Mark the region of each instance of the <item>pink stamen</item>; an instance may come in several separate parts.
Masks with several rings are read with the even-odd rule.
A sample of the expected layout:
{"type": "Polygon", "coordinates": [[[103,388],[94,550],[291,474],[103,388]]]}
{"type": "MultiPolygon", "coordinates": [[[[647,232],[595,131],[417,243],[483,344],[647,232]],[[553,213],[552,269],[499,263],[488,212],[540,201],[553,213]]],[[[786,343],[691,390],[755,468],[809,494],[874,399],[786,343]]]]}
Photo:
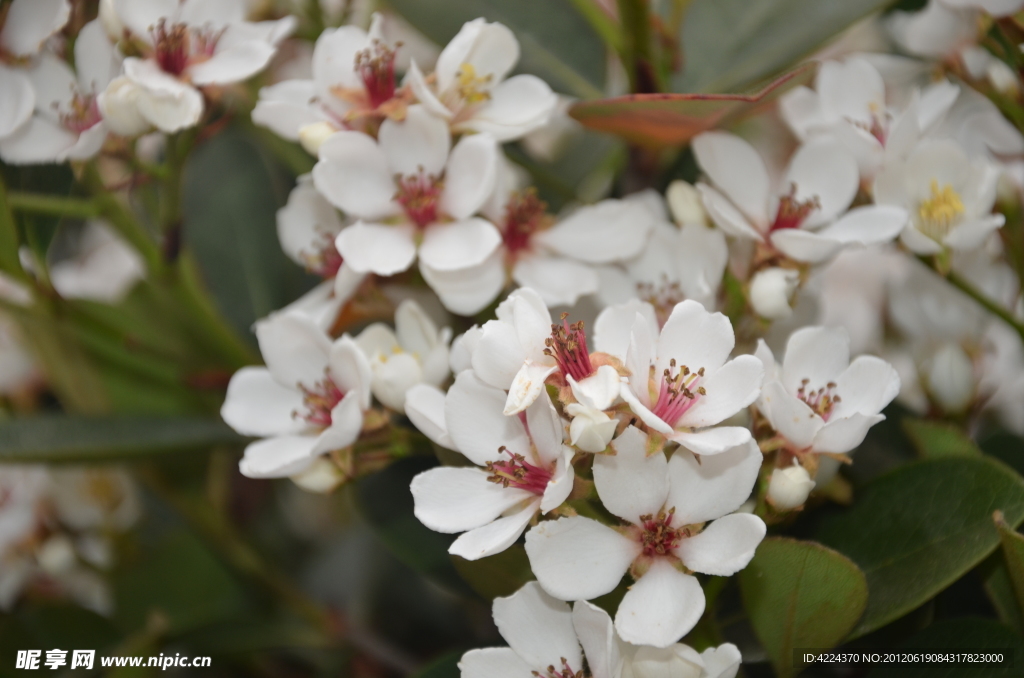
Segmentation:
{"type": "Polygon", "coordinates": [[[321,233],[321,238],[316,245],[317,249],[313,253],[303,252],[301,256],[308,271],[325,279],[334,279],[343,262],[343,258],[337,249],[334,237],[329,233],[321,233]]]}
{"type": "Polygon", "coordinates": [[[584,323],[580,321],[571,325],[567,321],[568,313],[561,313],[562,326],[552,324],[552,335],[545,340],[544,354],[554,358],[563,376],[572,376],[577,382],[592,375],[595,371],[591,363],[584,330],[584,323]]]}
{"type": "Polygon", "coordinates": [[[71,104],[71,111],[60,113],[61,124],[68,130],[76,134],[80,134],[93,127],[103,119],[99,110],[95,95],[91,94],[85,95],[75,92],[71,104]]]}
{"type": "Polygon", "coordinates": [[[395,70],[396,51],[390,49],[378,41],[374,41],[372,46],[356,54],[355,61],[355,66],[362,79],[371,107],[376,108],[393,97],[396,89],[395,70]]]}
{"type": "MultiPolygon", "coordinates": [[[[677,369],[676,359],[671,359],[669,368],[664,370],[657,399],[652,412],[670,426],[675,426],[679,420],[702,396],[706,395],[706,389],[699,384],[703,380],[705,371],[703,367],[693,373],[685,364],[677,369]]],[[[651,369],[652,373],[656,369],[652,365],[651,369]]]]}
{"type": "Polygon", "coordinates": [[[797,397],[804,402],[827,423],[829,419],[834,406],[842,400],[840,396],[834,393],[836,386],[836,382],[828,382],[825,387],[814,390],[808,391],[807,386],[810,380],[806,378],[801,380],[801,385],[797,391],[797,397]]]}
{"type": "Polygon", "coordinates": [[[503,445],[498,451],[508,454],[511,459],[488,462],[485,467],[491,474],[487,479],[504,487],[514,487],[526,490],[537,495],[543,495],[548,483],[552,476],[551,472],[540,467],[528,463],[523,455],[511,452],[503,445]]]}
{"type": "Polygon", "coordinates": [[[813,210],[821,208],[819,198],[815,196],[804,201],[798,201],[796,198],[797,186],[791,183],[789,193],[781,197],[779,203],[775,219],[770,227],[770,231],[799,228],[813,210]]]}
{"type": "Polygon", "coordinates": [[[640,516],[642,533],[639,535],[644,555],[649,557],[670,555],[687,534],[685,530],[675,528],[671,525],[675,510],[674,507],[668,511],[661,510],[657,515],[649,514],[640,516]]]}
{"type": "Polygon", "coordinates": [[[560,660],[563,668],[558,669],[553,665],[549,665],[544,673],[534,670],[530,673],[537,678],[584,678],[585,674],[583,670],[574,672],[568,664],[567,659],[563,657],[560,660]]]}
{"type": "Polygon", "coordinates": [[[217,44],[225,29],[217,30],[189,26],[183,23],[174,23],[168,27],[166,20],[162,18],[150,30],[154,47],[154,57],[161,69],[169,74],[180,76],[190,64],[207,60],[215,53],[217,44]]]}
{"type": "Polygon", "coordinates": [[[394,199],[401,204],[409,219],[419,227],[423,228],[437,221],[440,197],[443,189],[443,182],[436,176],[426,174],[422,166],[416,174],[395,177],[398,189],[394,199]]]}
{"type": "Polygon", "coordinates": [[[542,227],[548,204],[538,198],[535,190],[531,188],[525,191],[513,193],[505,209],[503,237],[505,246],[508,252],[513,255],[530,248],[532,236],[542,227]]]}
{"type": "Polygon", "coordinates": [[[335,383],[329,375],[325,375],[324,379],[317,382],[311,389],[299,383],[298,387],[303,393],[303,402],[306,409],[306,413],[293,412],[293,417],[301,417],[311,425],[321,428],[329,428],[332,424],[332,411],[341,401],[345,394],[335,383]]]}

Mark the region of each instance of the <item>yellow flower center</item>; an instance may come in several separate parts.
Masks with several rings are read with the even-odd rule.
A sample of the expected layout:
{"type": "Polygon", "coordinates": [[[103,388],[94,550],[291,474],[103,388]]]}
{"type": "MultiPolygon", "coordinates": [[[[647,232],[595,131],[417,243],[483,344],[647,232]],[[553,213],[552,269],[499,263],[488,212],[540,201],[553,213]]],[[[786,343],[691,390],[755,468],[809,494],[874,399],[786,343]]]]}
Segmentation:
{"type": "Polygon", "coordinates": [[[919,204],[918,211],[921,232],[938,241],[947,234],[958,217],[964,213],[964,205],[958,193],[948,183],[940,189],[937,179],[932,179],[930,186],[930,197],[919,204]]]}
{"type": "Polygon", "coordinates": [[[492,79],[490,74],[483,76],[477,76],[475,69],[470,63],[463,63],[460,68],[457,80],[457,88],[459,94],[466,104],[473,104],[480,103],[489,99],[490,95],[486,89],[492,79]]]}

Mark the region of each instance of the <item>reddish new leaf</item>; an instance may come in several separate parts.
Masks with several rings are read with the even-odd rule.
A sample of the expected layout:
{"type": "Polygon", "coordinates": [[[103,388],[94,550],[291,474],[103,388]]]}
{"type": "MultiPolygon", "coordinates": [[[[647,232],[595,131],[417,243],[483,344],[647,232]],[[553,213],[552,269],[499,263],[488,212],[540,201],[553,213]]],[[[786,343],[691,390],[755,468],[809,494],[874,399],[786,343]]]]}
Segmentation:
{"type": "Polygon", "coordinates": [[[792,70],[775,80],[759,91],[749,94],[682,94],[676,93],[636,94],[608,99],[579,102],[571,108],[570,115],[589,128],[613,134],[633,143],[648,146],[681,145],[699,133],[725,124],[755,111],[796,86],[809,84],[813,80],[816,64],[806,63],[792,70]]]}

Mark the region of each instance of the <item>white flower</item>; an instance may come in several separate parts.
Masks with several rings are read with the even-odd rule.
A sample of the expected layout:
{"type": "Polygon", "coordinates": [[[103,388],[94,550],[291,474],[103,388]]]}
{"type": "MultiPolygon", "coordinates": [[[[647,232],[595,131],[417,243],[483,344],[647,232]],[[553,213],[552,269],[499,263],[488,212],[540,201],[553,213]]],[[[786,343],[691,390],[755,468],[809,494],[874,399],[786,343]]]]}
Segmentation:
{"type": "Polygon", "coordinates": [[[756,313],[762,317],[770,319],[780,319],[789,317],[792,313],[790,300],[798,286],[799,278],[799,271],[777,267],[770,267],[756,272],[750,283],[749,300],[756,313]]]}
{"type": "Polygon", "coordinates": [[[971,8],[955,7],[952,3],[941,0],[928,0],[927,4],[922,10],[915,12],[895,11],[888,19],[888,28],[894,39],[902,49],[911,54],[936,59],[942,59],[956,56],[962,48],[971,46],[977,39],[979,13],[971,8]]]}
{"type": "Polygon", "coordinates": [[[858,190],[859,174],[855,159],[839,143],[825,139],[815,139],[802,146],[792,158],[780,191],[773,191],[764,161],[750,144],[736,136],[721,132],[706,132],[693,139],[692,147],[698,163],[713,185],[698,184],[706,208],[716,223],[729,234],[739,238],[752,239],[772,247],[794,260],[815,263],[831,258],[844,247],[854,244],[865,245],[892,240],[900,231],[908,218],[905,210],[886,206],[863,206],[847,211],[858,190]]]}
{"type": "MultiPolygon", "coordinates": [[[[99,151],[108,133],[97,103],[97,97],[120,70],[120,62],[99,21],[95,20],[83,26],[74,44],[76,71],[72,71],[65,62],[49,52],[43,53],[26,71],[35,92],[35,103],[33,116],[17,130],[0,141],[0,158],[11,164],[46,163],[88,159],[99,151]]],[[[4,98],[9,95],[4,88],[4,98]]]]}
{"type": "Polygon", "coordinates": [[[747,428],[715,426],[757,400],[765,370],[754,356],[745,355],[726,361],[736,342],[729,319],[721,313],[709,313],[697,302],[688,300],[676,305],[658,337],[653,335],[650,318],[638,312],[634,317],[624,365],[631,375],[621,383],[621,397],[649,429],[702,455],[716,454],[744,443],[751,438],[747,428]]]}
{"type": "Polygon", "coordinates": [[[224,420],[241,434],[265,438],[249,445],[240,464],[242,474],[256,479],[290,476],[308,469],[319,455],[348,447],[358,438],[362,427],[364,411],[370,406],[370,367],[363,353],[351,338],[345,336],[333,341],[308,317],[292,313],[280,313],[256,324],[256,335],[267,367],[244,367],[232,376],[221,412],[224,420]]]}
{"type": "Polygon", "coordinates": [[[48,471],[50,478],[50,491],[56,514],[63,524],[76,531],[113,529],[119,531],[128,530],[141,516],[142,504],[138,489],[131,477],[124,469],[103,467],[56,467],[48,471]]]}
{"type": "Polygon", "coordinates": [[[139,100],[144,94],[143,89],[133,81],[123,76],[119,76],[110,81],[105,90],[98,95],[96,101],[104,123],[110,130],[116,134],[127,137],[133,137],[143,134],[152,128],[150,123],[139,111],[139,100]]]}
{"type": "Polygon", "coordinates": [[[815,485],[815,481],[811,479],[809,473],[794,458],[792,466],[774,469],[771,475],[767,495],[768,502],[778,510],[787,511],[803,505],[815,485]]]}
{"type": "Polygon", "coordinates": [[[582,322],[570,325],[564,318],[561,325],[553,323],[547,306],[538,294],[530,288],[520,288],[508,296],[496,310],[496,319],[486,322],[481,329],[478,344],[472,354],[472,369],[483,382],[500,389],[509,391],[503,413],[510,415],[523,411],[543,392],[546,380],[550,378],[570,387],[576,400],[592,409],[607,410],[619,395],[619,374],[610,364],[595,364],[588,347],[582,322]]]}
{"type": "Polygon", "coordinates": [[[45,502],[47,498],[48,478],[42,466],[17,466],[7,465],[0,468],[0,495],[5,499],[0,505],[0,610],[9,610],[31,575],[31,566],[19,547],[29,541],[43,523],[45,502]]]}
{"type": "Polygon", "coordinates": [[[675,180],[667,188],[665,198],[671,211],[674,221],[681,226],[692,224],[710,225],[709,216],[704,208],[700,193],[693,185],[681,180],[675,180]]]}
{"type": "Polygon", "coordinates": [[[114,11],[145,57],[129,57],[124,60],[124,75],[139,87],[137,104],[140,115],[159,130],[170,133],[196,125],[204,109],[203,94],[196,88],[210,85],[225,85],[245,80],[264,68],[276,52],[276,44],[293,30],[296,23],[293,16],[274,22],[252,23],[245,21],[246,4],[244,0],[114,0],[114,11]]]}
{"type": "Polygon", "coordinates": [[[504,79],[519,60],[519,44],[512,32],[501,23],[489,23],[481,18],[466,23],[439,55],[433,78],[426,79],[414,61],[409,65],[408,82],[417,99],[434,114],[447,121],[453,132],[488,132],[503,142],[514,140],[544,125],[557,106],[558,99],[545,82],[533,75],[519,75],[504,79]]]}
{"type": "Polygon", "coordinates": [[[985,160],[970,160],[958,143],[944,139],[923,141],[904,161],[896,162],[884,168],[874,181],[874,199],[878,204],[897,206],[909,211],[910,218],[901,234],[901,241],[915,253],[928,255],[940,253],[945,249],[970,250],[979,247],[992,232],[1004,224],[1005,218],[1000,214],[992,214],[999,175],[998,169],[985,160]]]}
{"type": "Polygon", "coordinates": [[[791,450],[797,452],[848,453],[861,444],[870,427],[884,419],[880,411],[895,398],[900,388],[900,380],[894,368],[884,360],[873,356],[860,356],[850,363],[848,336],[843,328],[805,327],[793,333],[788,341],[782,366],[778,366],[771,351],[763,340],[759,340],[756,355],[763,362],[766,375],[764,388],[757,407],[780,435],[786,439],[791,450]]]}
{"type": "Polygon", "coordinates": [[[570,423],[570,442],[584,452],[599,453],[604,451],[614,436],[618,421],[610,417],[603,411],[576,403],[569,403],[565,408],[566,413],[573,418],[570,423]]]}
{"type": "Polygon", "coordinates": [[[404,412],[406,394],[409,389],[417,384],[424,383],[437,387],[448,377],[448,348],[451,338],[451,328],[438,329],[430,318],[415,301],[408,299],[400,303],[395,314],[395,331],[382,323],[374,323],[362,331],[355,340],[369,360],[372,375],[371,388],[373,395],[385,406],[399,412],[404,412]]]}
{"type": "Polygon", "coordinates": [[[5,139],[29,121],[37,104],[32,81],[24,68],[17,67],[18,62],[28,59],[38,52],[49,37],[63,28],[70,16],[70,3],[66,0],[15,0],[7,6],[5,15],[0,18],[0,91],[3,95],[0,99],[0,140],[5,139]],[[9,57],[12,63],[6,63],[9,57]]]}
{"type": "Polygon", "coordinates": [[[563,600],[587,600],[612,591],[628,570],[635,581],[619,605],[614,626],[625,641],[665,648],[691,630],[704,611],[705,602],[700,583],[689,571],[728,577],[746,566],[767,530],[760,518],[749,514],[725,515],[738,508],[749,495],[759,472],[762,455],[751,439],[716,456],[697,459],[689,450],[679,447],[668,462],[661,450],[648,457],[646,435],[631,426],[611,444],[617,454],[594,457],[594,482],[605,509],[631,524],[621,531],[584,517],[572,517],[539,523],[526,534],[526,549],[533,571],[541,585],[550,595],[563,600]]]}
{"type": "Polygon", "coordinates": [[[923,376],[926,384],[928,393],[945,413],[958,414],[966,410],[973,400],[976,392],[976,382],[974,364],[972,360],[958,343],[944,342],[930,357],[923,376]]]}
{"type": "Polygon", "coordinates": [[[110,304],[117,304],[145,274],[145,266],[141,256],[104,222],[90,221],[82,231],[78,245],[78,250],[74,256],[51,265],[49,273],[52,286],[62,297],[89,299],[110,304]]]}
{"type": "Polygon", "coordinates": [[[291,191],[286,205],[277,212],[276,224],[279,241],[286,255],[311,273],[325,280],[283,310],[309,315],[324,331],[329,331],[342,307],[348,301],[365,278],[365,274],[357,273],[343,261],[335,245],[336,238],[344,226],[336,210],[314,187],[310,175],[299,176],[296,187],[291,191]]]}
{"type": "Polygon", "coordinates": [[[676,644],[668,648],[638,647],[625,642],[617,636],[610,617],[605,611],[585,601],[577,601],[570,612],[568,604],[551,597],[535,582],[529,582],[510,597],[494,599],[493,610],[495,624],[510,647],[472,650],[464,654],[459,664],[462,678],[494,678],[498,676],[525,678],[530,675],[552,678],[587,675],[591,678],[734,678],[742,661],[737,647],[727,643],[698,653],[686,645],[676,644]],[[585,653],[589,674],[583,674],[581,648],[585,653]]]}
{"type": "Polygon", "coordinates": [[[506,417],[502,412],[505,392],[482,383],[471,371],[463,371],[457,378],[444,401],[444,422],[454,447],[476,465],[487,468],[442,467],[429,470],[415,477],[412,484],[416,518],[435,531],[448,533],[465,532],[450,547],[449,552],[471,560],[501,552],[515,542],[538,512],[546,513],[560,506],[573,489],[574,473],[571,461],[575,451],[563,443],[563,426],[549,398],[539,398],[525,412],[525,417],[506,417]]]}
{"type": "MultiPolygon", "coordinates": [[[[475,313],[492,298],[494,286],[482,285],[471,273],[487,262],[501,242],[501,235],[489,221],[473,217],[494,189],[499,152],[495,139],[484,134],[465,137],[452,149],[448,126],[419,106],[411,106],[403,123],[388,119],[382,123],[377,141],[360,132],[344,131],[331,136],[320,148],[320,159],[313,170],[314,185],[331,203],[359,221],[343,230],[337,239],[338,250],[352,270],[388,276],[408,269],[419,254],[421,272],[449,310],[459,313],[475,313]],[[435,279],[441,279],[449,285],[435,285],[435,279]]],[[[498,289],[504,284],[503,271],[497,266],[498,289]]],[[[488,264],[485,274],[496,268],[488,264]]]]}
{"type": "Polygon", "coordinates": [[[261,89],[252,116],[254,122],[269,128],[282,137],[294,141],[316,134],[321,143],[329,133],[349,129],[363,129],[366,117],[403,119],[408,101],[396,90],[395,62],[397,47],[388,43],[383,37],[383,16],[375,13],[369,31],[351,25],[325,29],[318,37],[313,51],[311,79],[286,80],[261,89]]]}
{"type": "Polygon", "coordinates": [[[647,243],[654,219],[644,207],[634,201],[610,199],[578,208],[563,219],[557,220],[546,212],[547,205],[539,199],[533,189],[517,190],[512,170],[500,163],[496,192],[485,209],[485,213],[498,227],[503,239],[500,251],[513,281],[520,286],[534,289],[548,306],[574,305],[580,297],[598,292],[599,278],[595,266],[628,259],[637,256],[647,243]]]}

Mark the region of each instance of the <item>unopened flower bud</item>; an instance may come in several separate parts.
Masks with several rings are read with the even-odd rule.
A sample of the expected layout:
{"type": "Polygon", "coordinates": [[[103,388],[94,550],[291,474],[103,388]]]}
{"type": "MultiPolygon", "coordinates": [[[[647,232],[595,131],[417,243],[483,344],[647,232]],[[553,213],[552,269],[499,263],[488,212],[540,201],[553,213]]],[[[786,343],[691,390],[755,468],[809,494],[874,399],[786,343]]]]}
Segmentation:
{"type": "Polygon", "coordinates": [[[566,408],[566,412],[573,418],[570,424],[570,442],[584,452],[597,453],[603,452],[607,447],[615,433],[617,422],[602,411],[587,407],[578,403],[570,403],[566,408]]]}
{"type": "Polygon", "coordinates": [[[644,646],[639,649],[634,656],[631,663],[633,678],[699,678],[703,673],[704,663],[700,655],[693,649],[685,645],[677,644],[664,648],[644,646]]]}
{"type": "Polygon", "coordinates": [[[67,536],[57,535],[48,539],[39,549],[37,556],[40,567],[50,575],[58,575],[71,569],[77,560],[73,544],[67,536]]]}
{"type": "Polygon", "coordinates": [[[147,131],[150,127],[149,122],[139,113],[138,102],[141,94],[138,85],[127,78],[122,76],[111,81],[97,99],[97,103],[106,125],[116,134],[128,137],[137,136],[147,131]]]}
{"type": "Polygon", "coordinates": [[[699,193],[694,186],[684,181],[676,180],[671,183],[666,192],[666,198],[674,220],[680,225],[693,224],[708,224],[708,218],[699,193]]]}
{"type": "Polygon", "coordinates": [[[927,375],[928,391],[935,403],[947,413],[956,413],[965,410],[972,401],[975,390],[974,367],[970,358],[959,344],[947,343],[938,349],[931,359],[927,375]]]}
{"type": "Polygon", "coordinates": [[[800,274],[794,270],[772,267],[760,271],[756,274],[751,282],[749,296],[751,304],[757,314],[764,318],[775,320],[786,318],[792,314],[790,300],[798,284],[800,274]]]}
{"type": "Polygon", "coordinates": [[[100,0],[98,11],[100,21],[102,26],[109,37],[115,42],[119,41],[123,36],[124,30],[124,26],[117,14],[114,4],[114,0],[100,0]]]}
{"type": "Polygon", "coordinates": [[[785,511],[794,509],[804,504],[815,484],[806,470],[796,462],[792,466],[785,468],[777,468],[773,471],[769,485],[767,498],[770,504],[776,509],[785,511]]]}
{"type": "Polygon", "coordinates": [[[307,469],[295,475],[291,476],[291,480],[298,486],[307,491],[320,494],[326,494],[332,491],[345,480],[345,476],[334,462],[322,455],[307,469]]]}
{"type": "Polygon", "coordinates": [[[311,123],[300,128],[299,133],[299,141],[303,148],[313,156],[318,156],[320,146],[331,136],[338,130],[328,122],[322,121],[321,122],[311,123]]]}
{"type": "Polygon", "coordinates": [[[998,59],[992,59],[987,66],[986,71],[987,78],[991,85],[1002,94],[1015,97],[1019,89],[1019,85],[1016,74],[1007,64],[998,59]]]}

